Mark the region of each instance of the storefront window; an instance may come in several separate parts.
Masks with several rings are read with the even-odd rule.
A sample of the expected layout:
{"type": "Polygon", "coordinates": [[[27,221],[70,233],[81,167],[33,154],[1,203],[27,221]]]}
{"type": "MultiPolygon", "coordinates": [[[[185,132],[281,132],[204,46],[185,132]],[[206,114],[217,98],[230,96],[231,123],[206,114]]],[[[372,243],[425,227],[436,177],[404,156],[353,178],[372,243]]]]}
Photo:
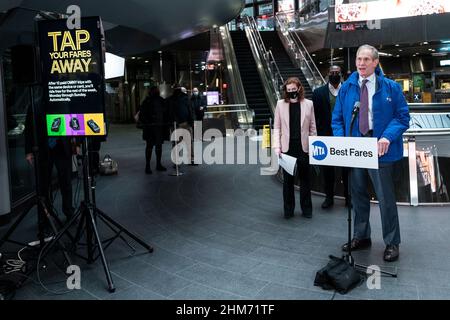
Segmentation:
{"type": "Polygon", "coordinates": [[[35,191],[34,169],[27,163],[25,156],[25,122],[28,109],[31,108],[31,92],[29,86],[18,85],[13,83],[13,79],[10,56],[7,54],[3,57],[4,79],[5,101],[7,124],[7,132],[8,154],[10,173],[11,199],[13,206],[30,195],[35,191]]]}
{"type": "Polygon", "coordinates": [[[259,15],[269,15],[273,13],[273,8],[272,4],[260,4],[259,7],[259,15]]]}
{"type": "Polygon", "coordinates": [[[242,11],[240,16],[242,17],[249,16],[254,16],[254,8],[252,7],[248,7],[246,8],[242,11]]]}

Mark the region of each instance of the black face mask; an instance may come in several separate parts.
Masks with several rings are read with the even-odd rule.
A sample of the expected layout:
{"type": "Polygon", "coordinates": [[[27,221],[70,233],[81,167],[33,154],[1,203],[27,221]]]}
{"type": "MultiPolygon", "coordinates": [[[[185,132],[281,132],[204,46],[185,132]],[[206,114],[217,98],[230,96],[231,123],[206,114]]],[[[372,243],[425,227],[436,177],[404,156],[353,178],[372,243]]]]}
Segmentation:
{"type": "Polygon", "coordinates": [[[340,83],[341,79],[340,75],[329,75],[329,82],[333,85],[338,85],[340,83]]]}
{"type": "Polygon", "coordinates": [[[287,97],[290,99],[297,99],[298,97],[298,91],[294,91],[296,92],[287,92],[287,97]]]}

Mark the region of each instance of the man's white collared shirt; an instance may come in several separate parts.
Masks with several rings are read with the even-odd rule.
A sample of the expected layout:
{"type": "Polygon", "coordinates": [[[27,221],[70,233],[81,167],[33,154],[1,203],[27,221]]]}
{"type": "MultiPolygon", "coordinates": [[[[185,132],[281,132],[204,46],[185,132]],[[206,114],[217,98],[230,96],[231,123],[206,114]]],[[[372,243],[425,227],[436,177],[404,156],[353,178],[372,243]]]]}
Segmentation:
{"type": "Polygon", "coordinates": [[[329,92],[335,97],[337,97],[339,92],[339,90],[341,87],[342,83],[339,84],[338,88],[336,88],[331,84],[330,83],[328,84],[329,92]]]}

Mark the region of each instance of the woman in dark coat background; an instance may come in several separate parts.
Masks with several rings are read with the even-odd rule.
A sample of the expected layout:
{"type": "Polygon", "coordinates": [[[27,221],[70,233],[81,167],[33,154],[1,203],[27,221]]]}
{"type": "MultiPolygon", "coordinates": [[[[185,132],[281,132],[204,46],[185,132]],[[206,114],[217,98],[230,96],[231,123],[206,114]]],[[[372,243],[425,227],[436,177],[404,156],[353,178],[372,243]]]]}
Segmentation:
{"type": "Polygon", "coordinates": [[[140,108],[139,118],[143,126],[143,138],[146,142],[145,156],[146,160],[145,173],[149,174],[153,173],[150,167],[151,156],[152,157],[153,146],[155,146],[156,162],[157,162],[156,171],[166,171],[166,169],[161,163],[162,149],[162,145],[164,141],[164,123],[166,108],[164,99],[160,95],[159,90],[155,85],[149,89],[149,94],[143,102],[140,108]]]}

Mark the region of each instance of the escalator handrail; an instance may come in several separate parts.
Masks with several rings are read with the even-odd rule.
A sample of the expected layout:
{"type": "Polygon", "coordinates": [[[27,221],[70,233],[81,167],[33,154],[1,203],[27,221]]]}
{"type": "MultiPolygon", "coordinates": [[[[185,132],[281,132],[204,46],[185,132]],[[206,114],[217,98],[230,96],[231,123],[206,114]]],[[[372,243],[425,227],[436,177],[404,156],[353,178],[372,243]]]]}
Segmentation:
{"type": "MultiPolygon", "coordinates": [[[[314,82],[311,86],[313,90],[317,86],[325,84],[325,80],[319,70],[317,66],[310,55],[299,36],[294,31],[295,39],[290,30],[283,24],[279,18],[280,14],[286,14],[281,12],[275,15],[276,23],[281,34],[288,42],[292,44],[294,48],[293,47],[294,52],[298,52],[301,56],[305,63],[310,73],[313,78],[314,82]],[[301,46],[303,49],[302,51],[301,46]]],[[[301,65],[298,66],[301,68],[301,65]]]]}

